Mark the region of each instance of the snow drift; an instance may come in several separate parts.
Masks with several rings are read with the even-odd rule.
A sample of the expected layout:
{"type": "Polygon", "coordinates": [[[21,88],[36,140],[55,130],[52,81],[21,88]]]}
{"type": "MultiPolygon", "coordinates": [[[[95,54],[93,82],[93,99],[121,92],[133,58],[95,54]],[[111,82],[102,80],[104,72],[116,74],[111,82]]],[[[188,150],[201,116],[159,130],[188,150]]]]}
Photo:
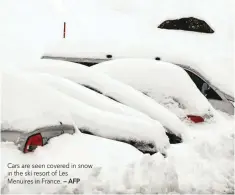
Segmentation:
{"type": "MultiPolygon", "coordinates": [[[[179,191],[177,175],[173,164],[166,159],[161,154],[153,155],[144,155],[129,145],[102,138],[92,136],[83,134],[69,135],[65,135],[52,139],[48,145],[37,149],[34,153],[30,153],[26,155],[19,152],[13,144],[9,143],[5,143],[1,145],[1,149],[2,153],[5,157],[2,162],[1,167],[3,171],[1,175],[2,179],[2,193],[25,193],[42,194],[40,193],[50,194],[54,193],[58,194],[79,193],[83,194],[100,193],[167,193],[179,191]],[[74,177],[75,178],[79,177],[81,181],[77,184],[68,185],[62,184],[33,184],[27,185],[7,184],[7,170],[6,165],[10,162],[17,164],[66,164],[70,163],[79,164],[88,164],[93,166],[93,168],[87,169],[76,169],[66,168],[56,169],[64,172],[68,171],[68,176],[62,176],[63,180],[67,180],[74,177]]],[[[46,179],[61,179],[61,176],[45,176],[46,179]]],[[[33,177],[27,176],[23,179],[32,179],[41,177],[33,177]]],[[[33,171],[40,171],[39,167],[33,171]]],[[[45,168],[44,171],[49,171],[49,168],[45,168]]],[[[24,171],[26,170],[18,169],[24,171]]]]}
{"type": "Polygon", "coordinates": [[[75,82],[91,87],[114,99],[124,104],[140,111],[146,114],[152,118],[158,121],[173,133],[177,135],[183,135],[187,131],[187,127],[182,123],[178,117],[156,102],[152,99],[146,96],[140,92],[131,87],[111,78],[107,75],[96,71],[82,65],[68,62],[53,60],[47,60],[43,59],[33,66],[24,67],[23,69],[28,71],[41,72],[47,73],[63,77],[75,82]]]}
{"type": "Polygon", "coordinates": [[[46,86],[37,81],[27,78],[27,74],[21,71],[3,71],[2,78],[3,85],[2,88],[2,125],[1,123],[2,130],[9,129],[27,131],[31,131],[37,128],[50,125],[59,124],[59,122],[70,124],[75,124],[79,129],[87,131],[94,135],[127,142],[133,142],[133,145],[142,151],[156,152],[156,150],[164,152],[169,145],[169,140],[165,133],[165,130],[161,124],[154,120],[149,120],[102,111],[96,108],[92,107],[66,95],[48,86],[46,86]]]}
{"type": "Polygon", "coordinates": [[[115,101],[105,96],[95,92],[87,88],[65,78],[52,75],[45,73],[35,73],[35,74],[31,72],[31,74],[28,74],[27,77],[50,86],[65,94],[78,100],[93,107],[97,108],[104,111],[131,116],[141,117],[142,118],[151,120],[151,118],[146,115],[145,114],[131,108],[115,101]]]}

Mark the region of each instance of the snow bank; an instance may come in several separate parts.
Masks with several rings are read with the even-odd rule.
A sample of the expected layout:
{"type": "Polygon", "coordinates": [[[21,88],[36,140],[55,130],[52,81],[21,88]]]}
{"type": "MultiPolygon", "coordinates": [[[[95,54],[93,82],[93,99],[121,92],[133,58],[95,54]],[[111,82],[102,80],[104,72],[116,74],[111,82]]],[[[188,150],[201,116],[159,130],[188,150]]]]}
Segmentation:
{"type": "Polygon", "coordinates": [[[178,177],[179,187],[182,192],[201,194],[199,193],[209,194],[234,193],[234,116],[230,117],[227,117],[226,122],[222,121],[217,121],[217,123],[213,124],[198,125],[193,127],[191,132],[192,138],[190,141],[185,144],[177,145],[172,146],[168,151],[168,159],[175,167],[178,177]]]}
{"type": "Polygon", "coordinates": [[[85,130],[95,135],[127,142],[133,141],[141,151],[146,151],[153,152],[157,150],[164,152],[169,145],[169,140],[165,133],[165,130],[161,124],[154,120],[147,120],[139,118],[106,112],[90,106],[66,95],[48,86],[43,85],[39,82],[27,77],[25,73],[21,71],[12,72],[6,71],[2,74],[3,87],[2,85],[2,129],[15,129],[25,131],[31,131],[42,126],[46,126],[50,125],[59,124],[59,120],[64,123],[76,124],[79,129],[85,130]]]}
{"type": "Polygon", "coordinates": [[[151,120],[151,118],[144,114],[140,112],[122,104],[112,100],[109,98],[105,96],[95,92],[87,88],[69,80],[65,79],[62,77],[54,76],[49,74],[43,73],[38,73],[34,74],[32,73],[27,75],[27,78],[31,79],[36,80],[39,82],[44,83],[52,87],[65,94],[93,107],[97,108],[104,111],[116,113],[125,115],[130,116],[134,116],[143,118],[147,120],[151,120]]]}
{"type": "Polygon", "coordinates": [[[187,128],[180,120],[178,117],[159,104],[155,102],[155,101],[129,86],[111,78],[105,74],[101,73],[82,65],[68,62],[53,60],[44,60],[39,60],[38,64],[33,65],[35,66],[24,67],[25,70],[29,70],[39,72],[43,72],[64,77],[77,83],[89,86],[100,91],[104,94],[115,99],[124,104],[140,111],[146,114],[152,118],[160,122],[164,126],[177,135],[183,135],[187,128]]]}
{"type": "MultiPolygon", "coordinates": [[[[2,162],[1,167],[3,171],[1,175],[3,191],[1,192],[14,194],[19,192],[27,194],[30,193],[36,194],[40,193],[54,193],[58,194],[77,193],[152,193],[161,193],[174,192],[178,190],[178,179],[173,165],[169,162],[160,154],[151,156],[142,154],[129,145],[105,139],[83,134],[78,134],[74,135],[64,135],[50,140],[49,144],[41,148],[37,148],[36,152],[23,155],[13,146],[8,143],[4,143],[1,147],[2,154],[6,157],[2,162]],[[68,176],[45,176],[46,179],[58,179],[67,180],[74,177],[79,177],[81,181],[77,184],[59,184],[54,185],[34,184],[27,185],[7,184],[7,171],[10,171],[6,167],[9,162],[16,164],[63,164],[71,163],[78,164],[88,164],[94,167],[91,169],[75,169],[69,168],[57,169],[64,172],[68,171],[68,176]]],[[[45,167],[44,171],[52,170],[45,167]]],[[[34,179],[29,176],[24,179],[34,179]]],[[[40,171],[40,169],[34,169],[34,171],[40,171]]]]}
{"type": "Polygon", "coordinates": [[[221,121],[214,124],[206,124],[195,125],[191,132],[192,138],[189,142],[170,146],[168,150],[168,158],[163,158],[159,153],[151,156],[144,155],[128,145],[114,141],[83,134],[65,135],[50,140],[49,144],[43,147],[37,149],[34,153],[30,153],[26,155],[19,152],[13,144],[9,143],[5,143],[1,144],[1,152],[4,157],[1,164],[2,172],[1,176],[2,180],[2,193],[45,193],[67,194],[68,193],[122,193],[129,194],[134,193],[151,194],[155,193],[168,194],[176,193],[179,194],[207,194],[216,193],[216,194],[229,193],[234,194],[234,150],[233,146],[234,136],[234,117],[226,116],[226,123],[221,121]],[[63,163],[92,164],[94,169],[63,169],[60,171],[68,171],[70,177],[79,177],[81,180],[78,185],[26,185],[7,185],[7,170],[6,166],[8,162],[31,164],[35,163],[56,164],[63,163]]]}
{"type": "Polygon", "coordinates": [[[107,74],[112,77],[129,85],[149,96],[157,102],[169,109],[173,112],[179,117],[183,118],[187,115],[191,115],[206,116],[210,117],[215,111],[204,96],[200,92],[190,78],[186,72],[182,69],[172,64],[164,62],[147,59],[121,59],[117,60],[113,60],[97,64],[91,68],[98,70],[107,74]]]}

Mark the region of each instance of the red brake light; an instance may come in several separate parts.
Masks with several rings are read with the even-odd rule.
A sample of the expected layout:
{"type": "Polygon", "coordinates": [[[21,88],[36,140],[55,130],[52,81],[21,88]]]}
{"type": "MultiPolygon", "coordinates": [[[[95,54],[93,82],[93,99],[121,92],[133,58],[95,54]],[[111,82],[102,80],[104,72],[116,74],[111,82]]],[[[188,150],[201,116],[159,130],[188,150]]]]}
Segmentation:
{"type": "Polygon", "coordinates": [[[191,121],[195,123],[199,123],[204,122],[204,120],[201,116],[191,115],[187,115],[187,116],[191,121]]]}
{"type": "Polygon", "coordinates": [[[40,133],[33,135],[28,138],[26,144],[25,143],[24,153],[30,152],[34,151],[37,147],[37,146],[41,146],[43,145],[43,141],[42,137],[40,133]]]}

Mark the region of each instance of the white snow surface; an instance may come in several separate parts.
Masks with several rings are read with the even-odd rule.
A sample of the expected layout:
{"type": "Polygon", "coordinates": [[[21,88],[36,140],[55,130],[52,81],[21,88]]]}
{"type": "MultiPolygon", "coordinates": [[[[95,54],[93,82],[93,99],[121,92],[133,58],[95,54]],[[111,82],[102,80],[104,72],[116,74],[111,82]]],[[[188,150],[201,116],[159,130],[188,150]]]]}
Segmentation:
{"type": "MultiPolygon", "coordinates": [[[[73,135],[65,135],[52,139],[48,145],[37,149],[34,153],[24,154],[17,150],[13,144],[9,143],[3,143],[0,148],[4,157],[1,166],[3,171],[1,175],[2,179],[2,193],[31,193],[35,194],[44,193],[54,193],[65,194],[73,192],[76,193],[111,193],[160,192],[167,192],[176,191],[178,188],[177,176],[172,164],[165,159],[160,153],[153,156],[145,155],[126,144],[121,143],[106,139],[83,134],[77,134],[73,135]],[[59,171],[68,172],[68,176],[62,177],[62,181],[67,180],[72,177],[76,178],[79,177],[81,181],[77,184],[63,184],[58,185],[48,184],[34,184],[28,185],[6,184],[7,177],[6,174],[10,170],[6,168],[9,162],[16,164],[20,164],[24,163],[31,164],[72,164],[83,164],[92,165],[94,168],[79,168],[75,169],[67,168],[56,169],[59,171]]],[[[61,176],[45,176],[46,179],[61,179],[61,176]]],[[[26,176],[25,179],[32,179],[41,177],[36,177],[26,176]]],[[[50,171],[54,169],[45,168],[44,171],[50,171]]],[[[34,171],[40,171],[41,169],[35,167],[34,171]]],[[[26,171],[20,168],[18,170],[26,171]]]]}
{"type": "Polygon", "coordinates": [[[142,112],[146,114],[152,118],[158,121],[164,126],[174,133],[174,134],[184,136],[187,132],[188,129],[176,115],[165,108],[150,98],[141,93],[130,86],[116,80],[101,72],[97,71],[85,66],[79,64],[62,61],[54,60],[47,60],[43,59],[36,62],[34,66],[26,66],[21,68],[28,71],[30,70],[34,72],[42,72],[60,76],[80,84],[86,85],[96,89],[100,91],[104,94],[114,98],[124,104],[142,112]]]}
{"type": "Polygon", "coordinates": [[[137,38],[133,37],[121,37],[119,41],[114,39],[108,40],[103,40],[89,39],[86,37],[80,37],[82,40],[63,40],[51,45],[52,48],[45,53],[44,56],[60,57],[85,58],[91,58],[106,59],[106,54],[112,54],[113,59],[126,58],[144,58],[155,59],[155,57],[159,57],[164,61],[183,65],[191,68],[197,71],[207,79],[211,83],[225,93],[233,97],[234,97],[233,72],[233,60],[232,47],[227,48],[216,42],[214,35],[204,35],[189,33],[175,31],[175,32],[160,29],[151,33],[155,35],[153,36],[149,33],[146,39],[146,35],[142,35],[137,38]],[[188,43],[183,45],[182,42],[188,43]]]}
{"type": "Polygon", "coordinates": [[[30,74],[27,74],[27,78],[32,79],[50,86],[65,94],[78,100],[91,106],[99,109],[104,111],[116,113],[129,116],[134,116],[143,118],[147,120],[151,120],[152,119],[143,113],[115,101],[105,96],[91,90],[74,82],[69,80],[62,77],[56,76],[50,74],[44,73],[34,73],[30,72],[30,74]]]}
{"type": "Polygon", "coordinates": [[[129,85],[151,97],[157,102],[169,109],[173,112],[178,116],[182,118],[188,115],[195,115],[202,116],[207,115],[209,116],[216,112],[207,100],[201,93],[185,71],[181,68],[169,63],[147,59],[121,59],[117,60],[112,60],[100,63],[90,68],[101,71],[118,80],[129,85]]]}
{"type": "Polygon", "coordinates": [[[143,147],[149,148],[148,143],[152,143],[154,146],[153,150],[165,151],[165,150],[169,145],[169,140],[165,133],[165,129],[158,121],[122,115],[103,111],[86,104],[59,92],[51,87],[40,84],[40,82],[33,80],[31,76],[29,79],[23,71],[12,71],[7,70],[2,72],[2,129],[9,129],[25,131],[31,131],[40,127],[59,124],[59,121],[72,125],[75,124],[79,128],[83,128],[98,136],[114,139],[129,141],[131,140],[139,142],[144,141],[143,147]]]}
{"type": "MultiPolygon", "coordinates": [[[[60,136],[51,140],[48,145],[39,148],[33,153],[23,154],[11,143],[1,143],[1,152],[4,157],[1,164],[2,172],[1,176],[2,180],[2,193],[31,193],[35,194],[44,193],[54,193],[58,194],[77,193],[141,193],[150,194],[154,193],[199,194],[213,194],[234,193],[234,149],[233,145],[234,139],[234,117],[225,115],[226,121],[219,121],[215,124],[199,124],[193,127],[191,133],[192,138],[189,142],[181,144],[173,145],[168,149],[168,158],[163,158],[159,153],[152,156],[142,154],[130,146],[110,140],[83,134],[67,135],[60,136]],[[44,185],[37,184],[25,185],[7,184],[7,171],[10,171],[6,167],[9,162],[16,164],[53,164],[65,164],[69,163],[82,164],[93,164],[93,169],[58,169],[61,171],[68,171],[69,175],[62,178],[66,179],[73,177],[78,177],[82,180],[78,184],[44,185]]],[[[46,179],[52,179],[48,175],[46,179]]],[[[33,179],[28,176],[27,179],[33,179]]]]}
{"type": "MultiPolygon", "coordinates": [[[[234,91],[233,86],[234,68],[232,64],[232,51],[234,39],[234,0],[206,0],[202,1],[188,0],[150,0],[146,1],[140,0],[76,0],[64,1],[60,0],[18,1],[0,0],[0,14],[3,27],[0,32],[1,50],[0,66],[6,66],[27,64],[36,65],[28,60],[39,58],[43,53],[43,48],[49,41],[61,39],[63,22],[67,21],[67,38],[68,50],[74,42],[74,50],[77,46],[74,39],[86,37],[85,41],[78,40],[82,48],[87,48],[83,56],[99,56],[96,48],[104,48],[104,40],[118,45],[125,53],[124,57],[133,57],[127,52],[140,54],[152,58],[157,56],[167,61],[187,63],[201,71],[201,69],[205,70],[204,74],[213,83],[229,93],[234,91]],[[160,30],[156,34],[159,39],[167,38],[167,40],[157,42],[163,47],[151,52],[151,44],[138,44],[137,39],[147,39],[153,31],[149,28],[154,28],[166,19],[173,19],[183,17],[196,16],[200,19],[204,19],[216,31],[212,36],[195,33],[160,30]],[[125,48],[124,42],[129,38],[134,40],[131,49],[125,48]],[[172,56],[173,51],[182,55],[172,56]],[[94,47],[94,54],[90,51],[94,47]],[[119,36],[124,38],[115,38],[119,36]],[[188,58],[192,56],[196,58],[188,58]]],[[[198,194],[227,193],[234,194],[234,117],[225,115],[226,121],[216,121],[215,123],[195,125],[191,129],[192,140],[184,144],[175,145],[168,150],[168,158],[164,159],[161,155],[150,156],[141,154],[131,146],[109,140],[82,134],[71,135],[64,135],[51,140],[47,146],[38,149],[33,153],[25,155],[20,152],[13,143],[1,143],[1,194],[32,193],[44,194],[87,193],[158,193],[198,194]],[[70,162],[77,163],[85,162],[97,165],[92,171],[85,169],[69,170],[69,175],[76,177],[87,178],[76,185],[63,185],[57,186],[43,185],[8,185],[5,177],[10,170],[5,167],[8,162],[17,163],[66,163],[70,162]]],[[[57,104],[56,111],[64,114],[63,108],[59,109],[57,104]]],[[[49,49],[47,53],[55,52],[55,48],[49,49]]],[[[107,55],[106,50],[103,49],[102,56],[107,55]]],[[[45,97],[44,106],[49,97],[45,97]]],[[[26,83],[35,86],[31,81],[26,83]]],[[[31,102],[31,106],[38,107],[31,102]]],[[[58,114],[52,109],[54,115],[58,114]]],[[[12,112],[19,113],[16,109],[12,112]]],[[[30,96],[36,96],[32,92],[30,96]]],[[[54,108],[50,104],[48,108],[54,108]]]]}
{"type": "Polygon", "coordinates": [[[164,1],[158,0],[150,0],[146,1],[138,0],[127,0],[123,1],[113,0],[74,0],[68,1],[42,0],[36,3],[29,2],[17,3],[10,1],[2,0],[0,8],[1,18],[6,18],[2,21],[4,27],[1,32],[2,53],[1,66],[19,65],[27,63],[30,59],[39,58],[44,54],[68,56],[93,57],[104,58],[106,54],[112,53],[114,58],[125,57],[146,57],[150,58],[161,57],[161,60],[188,65],[202,73],[206,78],[223,91],[234,97],[234,86],[233,49],[234,35],[233,22],[234,14],[233,10],[234,4],[234,0],[206,0],[200,3],[194,0],[168,0],[164,1]],[[165,20],[193,16],[204,20],[215,30],[215,34],[203,34],[191,32],[172,31],[157,29],[158,25],[165,20]],[[61,42],[63,29],[63,22],[67,21],[67,34],[66,39],[61,42]],[[44,46],[49,45],[45,52],[44,46]],[[49,42],[55,42],[55,44],[49,42]]]}
{"type": "Polygon", "coordinates": [[[164,61],[186,65],[198,71],[215,86],[234,98],[234,92],[233,43],[234,38],[233,31],[233,24],[230,19],[235,17],[232,8],[235,3],[231,0],[224,1],[218,0],[206,0],[202,2],[182,0],[176,1],[172,0],[162,1],[155,1],[151,0],[147,2],[138,0],[134,4],[134,0],[128,0],[124,2],[102,0],[98,3],[93,0],[89,0],[85,3],[82,1],[71,4],[64,2],[63,6],[66,14],[66,8],[68,11],[66,15],[67,27],[68,31],[66,39],[49,44],[44,54],[46,56],[88,58],[97,58],[106,59],[106,54],[112,54],[114,59],[121,58],[148,58],[153,59],[158,56],[164,61]],[[204,20],[215,30],[215,34],[208,34],[182,31],[158,29],[157,26],[166,20],[191,16],[204,20]]]}

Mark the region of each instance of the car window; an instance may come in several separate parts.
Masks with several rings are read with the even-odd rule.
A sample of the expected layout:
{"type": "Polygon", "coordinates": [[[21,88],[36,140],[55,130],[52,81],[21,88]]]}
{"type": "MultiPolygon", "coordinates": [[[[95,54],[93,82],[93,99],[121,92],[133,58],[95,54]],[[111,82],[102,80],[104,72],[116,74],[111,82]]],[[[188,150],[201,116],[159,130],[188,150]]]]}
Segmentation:
{"type": "Polygon", "coordinates": [[[222,99],[208,84],[198,76],[192,72],[188,70],[185,70],[191,78],[196,85],[197,87],[206,98],[209,99],[222,100],[222,99]]]}

